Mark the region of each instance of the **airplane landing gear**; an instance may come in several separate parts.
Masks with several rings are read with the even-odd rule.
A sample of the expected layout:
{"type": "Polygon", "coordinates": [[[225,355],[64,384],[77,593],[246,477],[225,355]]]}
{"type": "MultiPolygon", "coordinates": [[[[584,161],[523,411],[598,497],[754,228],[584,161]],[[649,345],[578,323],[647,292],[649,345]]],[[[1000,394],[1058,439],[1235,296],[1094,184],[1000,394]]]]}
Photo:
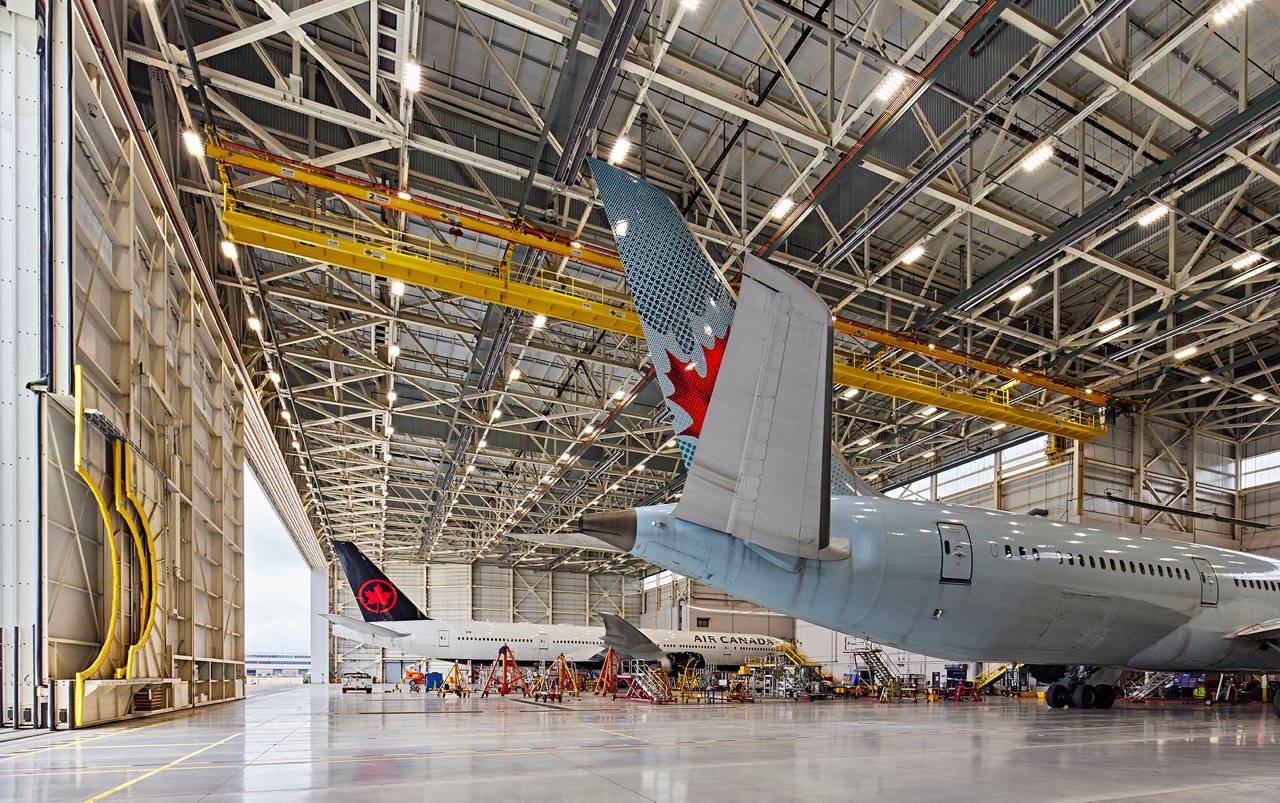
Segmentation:
{"type": "MultiPolygon", "coordinates": [[[[1115,687],[1109,684],[1087,684],[1087,678],[1095,672],[1086,670],[1073,676],[1069,675],[1062,680],[1049,686],[1045,693],[1046,704],[1052,708],[1062,708],[1066,707],[1086,709],[1109,709],[1113,706],[1117,696],[1115,687]]],[[[1280,716],[1280,707],[1276,711],[1280,716]]]]}

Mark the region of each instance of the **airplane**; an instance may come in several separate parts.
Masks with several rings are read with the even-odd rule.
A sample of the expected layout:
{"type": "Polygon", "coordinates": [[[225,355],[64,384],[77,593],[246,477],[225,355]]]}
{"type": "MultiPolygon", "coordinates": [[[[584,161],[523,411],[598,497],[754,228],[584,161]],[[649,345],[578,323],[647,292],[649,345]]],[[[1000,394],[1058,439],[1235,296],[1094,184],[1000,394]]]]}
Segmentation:
{"type": "Polygon", "coordinates": [[[573,537],[521,533],[520,538],[582,547],[585,537],[773,610],[841,632],[942,659],[1023,663],[1044,684],[1049,707],[1110,708],[1116,697],[1115,683],[1124,670],[1280,672],[1280,561],[1224,548],[1107,531],[1086,522],[1062,522],[965,506],[893,499],[867,489],[831,445],[832,316],[823,300],[793,276],[747,254],[737,298],[700,248],[665,193],[620,169],[591,158],[588,163],[624,265],[687,471],[678,503],[582,514],[573,537]]]}
{"type": "Polygon", "coordinates": [[[584,626],[430,619],[353,543],[336,540],[332,542],[364,621],[337,614],[322,614],[324,618],[353,635],[359,641],[413,655],[451,661],[494,661],[500,648],[506,644],[519,660],[553,660],[560,654],[577,663],[600,663],[611,645],[621,656],[661,662],[669,666],[740,666],[778,652],[784,642],[768,635],[649,629],[641,630],[612,614],[602,614],[604,626],[584,626]]]}

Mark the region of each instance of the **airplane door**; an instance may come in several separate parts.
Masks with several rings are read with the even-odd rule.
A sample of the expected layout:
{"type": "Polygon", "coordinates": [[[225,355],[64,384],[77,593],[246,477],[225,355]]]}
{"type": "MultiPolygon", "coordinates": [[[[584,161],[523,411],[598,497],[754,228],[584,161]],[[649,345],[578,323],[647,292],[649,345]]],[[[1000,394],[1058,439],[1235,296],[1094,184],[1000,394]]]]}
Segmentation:
{"type": "Polygon", "coordinates": [[[1201,588],[1201,605],[1214,606],[1219,602],[1219,591],[1217,583],[1216,573],[1211,564],[1205,559],[1193,557],[1191,559],[1196,566],[1200,576],[1201,588]]]}
{"type": "Polygon", "coordinates": [[[965,525],[939,522],[938,527],[941,560],[940,581],[946,583],[971,583],[973,560],[972,553],[972,541],[965,525]]]}
{"type": "Polygon", "coordinates": [[[450,631],[446,629],[442,629],[438,631],[438,647],[446,648],[450,647],[450,631]]]}
{"type": "Polygon", "coordinates": [[[545,631],[540,631],[537,635],[537,644],[539,651],[544,653],[548,651],[550,647],[549,642],[549,637],[545,631]]]}

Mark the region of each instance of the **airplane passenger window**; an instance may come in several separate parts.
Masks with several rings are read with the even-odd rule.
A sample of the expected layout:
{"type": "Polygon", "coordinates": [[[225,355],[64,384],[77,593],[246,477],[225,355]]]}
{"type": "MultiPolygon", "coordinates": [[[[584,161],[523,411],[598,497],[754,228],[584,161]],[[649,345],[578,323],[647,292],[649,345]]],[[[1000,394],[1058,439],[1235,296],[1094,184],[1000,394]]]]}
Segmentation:
{"type": "Polygon", "coordinates": [[[1239,588],[1240,583],[1238,578],[1233,578],[1234,585],[1239,588]]]}
{"type": "Polygon", "coordinates": [[[1075,564],[1075,560],[1074,555],[1068,553],[1067,557],[1068,563],[1069,565],[1073,565],[1075,564]]]}
{"type": "Polygon", "coordinates": [[[1146,574],[1146,570],[1144,565],[1140,563],[1139,562],[1138,566],[1140,574],[1144,575],[1146,574]]]}
{"type": "Polygon", "coordinates": [[[1027,555],[1025,547],[1019,546],[1018,550],[1020,559],[1026,559],[1027,555]]]}
{"type": "Polygon", "coordinates": [[[1005,557],[1011,559],[1013,554],[1011,545],[1005,543],[1004,547],[1005,553],[1005,557]]]}
{"type": "Polygon", "coordinates": [[[1090,568],[1096,568],[1094,556],[1090,555],[1092,556],[1089,556],[1089,564],[1090,568]]]}
{"type": "Polygon", "coordinates": [[[1081,568],[1085,567],[1084,566],[1084,557],[1082,554],[1078,555],[1077,556],[1078,563],[1081,568]]]}
{"type": "Polygon", "coordinates": [[[1038,548],[1032,548],[1032,554],[1033,560],[1038,561],[1040,560],[1040,554],[1038,548]]]}
{"type": "Polygon", "coordinates": [[[1155,571],[1154,567],[1150,564],[1147,564],[1148,573],[1154,576],[1155,575],[1155,571]]]}
{"type": "Polygon", "coordinates": [[[944,554],[949,555],[951,554],[951,546],[949,540],[944,540],[943,544],[944,548],[944,554]]]}
{"type": "Polygon", "coordinates": [[[1136,573],[1136,569],[1134,563],[1135,562],[1130,561],[1129,563],[1129,567],[1130,573],[1136,573]]]}
{"type": "Polygon", "coordinates": [[[1110,570],[1115,572],[1116,568],[1116,562],[1114,559],[1110,559],[1110,570]]]}
{"type": "Polygon", "coordinates": [[[1120,566],[1120,570],[1122,573],[1126,572],[1125,562],[1122,560],[1119,565],[1120,566]]]}

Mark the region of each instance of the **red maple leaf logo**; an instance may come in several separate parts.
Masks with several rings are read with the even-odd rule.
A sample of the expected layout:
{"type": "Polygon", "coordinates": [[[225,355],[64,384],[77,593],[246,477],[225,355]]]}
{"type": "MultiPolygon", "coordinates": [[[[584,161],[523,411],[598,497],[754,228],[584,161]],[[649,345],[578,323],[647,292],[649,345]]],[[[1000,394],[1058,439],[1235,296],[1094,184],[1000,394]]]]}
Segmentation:
{"type": "Polygon", "coordinates": [[[667,349],[671,369],[666,375],[674,387],[668,401],[678,406],[690,416],[692,421],[686,428],[675,434],[699,437],[724,353],[727,337],[727,331],[724,338],[715,338],[711,348],[702,347],[707,372],[705,376],[698,375],[696,361],[681,361],[667,349]]]}
{"type": "Polygon", "coordinates": [[[385,613],[395,606],[398,596],[396,589],[385,584],[380,579],[372,579],[364,583],[359,590],[357,596],[360,606],[372,613],[379,614],[385,613]]]}

